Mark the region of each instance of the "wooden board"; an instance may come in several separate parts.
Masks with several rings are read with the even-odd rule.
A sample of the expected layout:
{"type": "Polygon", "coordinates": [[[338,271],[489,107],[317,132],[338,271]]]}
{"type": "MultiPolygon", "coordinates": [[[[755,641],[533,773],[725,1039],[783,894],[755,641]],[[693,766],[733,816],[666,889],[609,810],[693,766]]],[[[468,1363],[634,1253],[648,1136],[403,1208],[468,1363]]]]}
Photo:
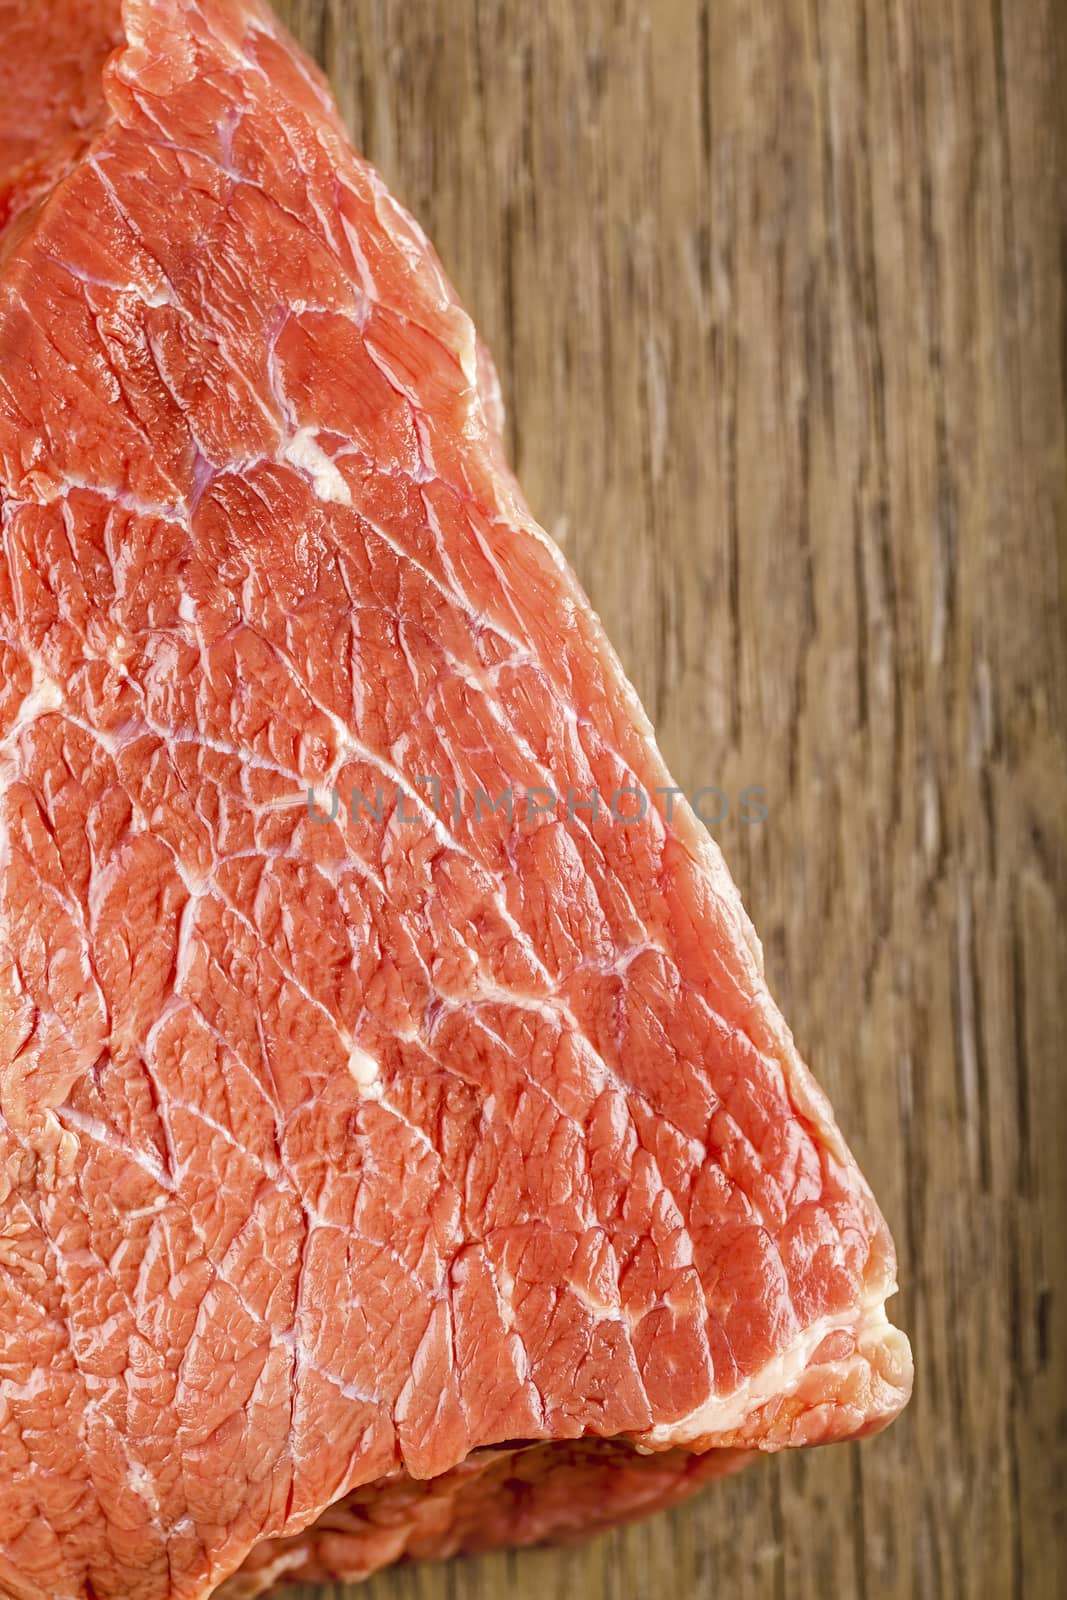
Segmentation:
{"type": "Polygon", "coordinates": [[[1067,727],[1065,38],[1053,0],[304,0],[278,7],[330,73],[356,139],[428,229],[499,360],[509,402],[511,451],[536,512],[564,543],[658,725],[679,783],[720,786],[732,803],[717,833],[764,940],[771,980],[891,1220],[902,1255],[897,1316],[916,1344],[917,1392],[906,1418],[875,1442],[770,1462],[676,1514],[571,1553],[542,1552],[387,1574],[357,1592],[367,1600],[687,1600],[728,1594],[731,1600],[1050,1600],[1067,1592],[1064,1230],[1067,727]],[[744,824],[736,800],[746,784],[766,789],[767,821],[744,824]]]}

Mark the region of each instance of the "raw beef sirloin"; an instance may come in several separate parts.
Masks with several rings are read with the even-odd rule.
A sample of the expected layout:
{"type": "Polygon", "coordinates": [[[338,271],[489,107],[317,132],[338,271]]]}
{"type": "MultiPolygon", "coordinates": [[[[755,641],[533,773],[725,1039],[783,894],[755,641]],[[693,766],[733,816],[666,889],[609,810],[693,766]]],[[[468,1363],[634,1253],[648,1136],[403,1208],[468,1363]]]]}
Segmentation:
{"type": "Polygon", "coordinates": [[[669,1504],[759,1452],[857,1437],[882,1427],[908,1399],[911,1354],[883,1309],[896,1284],[893,1245],[876,1205],[765,986],[760,949],[715,845],[669,779],[640,705],[563,557],[530,517],[505,463],[494,369],[424,236],[350,145],[322,78],[257,0],[0,0],[0,1593],[9,1600],[237,1600],[289,1580],[361,1576],[395,1561],[569,1537],[669,1504]]]}

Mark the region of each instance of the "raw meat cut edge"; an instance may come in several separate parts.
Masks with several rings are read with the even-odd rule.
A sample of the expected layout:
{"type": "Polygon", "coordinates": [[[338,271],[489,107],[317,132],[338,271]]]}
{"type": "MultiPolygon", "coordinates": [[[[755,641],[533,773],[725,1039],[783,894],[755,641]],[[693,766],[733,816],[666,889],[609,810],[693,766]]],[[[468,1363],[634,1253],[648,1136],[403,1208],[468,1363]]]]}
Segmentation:
{"type": "MultiPolygon", "coordinates": [[[[641,1445],[727,1448],[734,1436],[743,1436],[745,1423],[769,1400],[788,1400],[797,1393],[816,1353],[825,1340],[839,1333],[852,1337],[856,1353],[848,1359],[851,1367],[862,1375],[870,1368],[870,1356],[864,1351],[877,1349],[880,1362],[879,1376],[890,1407],[909,1376],[910,1348],[906,1336],[889,1323],[884,1303],[896,1289],[895,1283],[885,1296],[876,1295],[852,1318],[823,1317],[804,1330],[794,1344],[771,1360],[728,1395],[717,1396],[677,1423],[656,1427],[640,1438],[641,1445]]],[[[776,1444],[756,1441],[755,1448],[776,1448],[776,1444]]]]}

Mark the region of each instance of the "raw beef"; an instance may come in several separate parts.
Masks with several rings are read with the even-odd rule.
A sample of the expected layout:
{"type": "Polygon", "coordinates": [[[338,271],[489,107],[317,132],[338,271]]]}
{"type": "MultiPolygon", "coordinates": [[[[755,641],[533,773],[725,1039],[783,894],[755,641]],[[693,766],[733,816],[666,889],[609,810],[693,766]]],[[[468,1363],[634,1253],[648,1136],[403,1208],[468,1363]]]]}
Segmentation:
{"type": "Polygon", "coordinates": [[[572,1535],[667,1503],[759,1451],[844,1439],[877,1430],[906,1403],[910,1351],[883,1311],[896,1271],[887,1229],[764,984],[759,948],[715,845],[671,786],[642,710],[563,558],[530,518],[503,461],[493,369],[423,235],[349,146],[322,79],[254,0],[0,1],[0,1147],[0,1594],[22,1600],[166,1600],[255,1595],[280,1578],[364,1574],[392,1560],[572,1535]]]}

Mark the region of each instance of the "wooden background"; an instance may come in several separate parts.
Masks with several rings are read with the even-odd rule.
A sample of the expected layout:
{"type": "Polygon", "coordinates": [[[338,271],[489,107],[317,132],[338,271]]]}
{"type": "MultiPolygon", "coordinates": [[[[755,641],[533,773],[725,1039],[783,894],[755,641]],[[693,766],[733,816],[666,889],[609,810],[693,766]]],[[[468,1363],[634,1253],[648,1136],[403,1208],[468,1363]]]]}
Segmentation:
{"type": "Polygon", "coordinates": [[[352,1594],[380,1600],[1036,1600],[1067,1595],[1066,1247],[1067,725],[1067,21],[1055,0],[282,0],[278,8],[329,71],[356,139],[427,228],[497,356],[510,409],[509,445],[536,513],[565,546],[652,713],[680,784],[764,785],[770,817],[758,827],[729,816],[717,833],[764,941],[771,979],[899,1240],[901,1291],[894,1313],[916,1346],[916,1398],[895,1428],[871,1443],[769,1462],[678,1513],[570,1553],[540,1552],[387,1574],[352,1594]]]}

